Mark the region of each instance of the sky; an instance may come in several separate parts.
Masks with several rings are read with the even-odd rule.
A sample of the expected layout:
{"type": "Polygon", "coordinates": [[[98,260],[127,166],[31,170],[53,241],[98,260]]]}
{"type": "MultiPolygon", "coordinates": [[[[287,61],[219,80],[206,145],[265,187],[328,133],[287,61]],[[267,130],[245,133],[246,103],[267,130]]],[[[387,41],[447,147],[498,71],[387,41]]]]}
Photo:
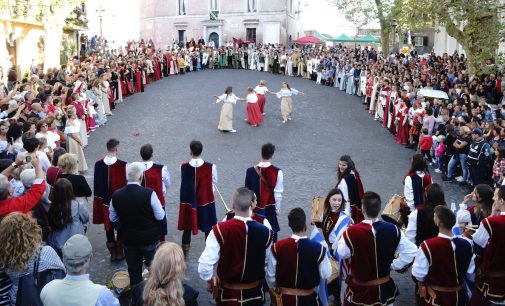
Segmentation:
{"type": "Polygon", "coordinates": [[[334,36],[338,36],[343,33],[349,36],[356,34],[356,29],[343,17],[335,7],[330,6],[326,0],[302,0],[300,17],[303,23],[304,30],[310,30],[314,29],[322,34],[326,33],[334,36]]]}

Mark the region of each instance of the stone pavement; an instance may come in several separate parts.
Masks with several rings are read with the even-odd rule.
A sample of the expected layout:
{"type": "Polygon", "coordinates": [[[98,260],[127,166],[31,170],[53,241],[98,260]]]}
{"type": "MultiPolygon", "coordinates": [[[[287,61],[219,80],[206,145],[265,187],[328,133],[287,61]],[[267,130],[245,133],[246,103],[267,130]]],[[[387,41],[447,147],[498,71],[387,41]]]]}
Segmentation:
{"type": "MultiPolygon", "coordinates": [[[[385,203],[394,193],[403,194],[403,178],[409,168],[413,151],[397,144],[388,132],[364,110],[359,98],[350,96],[337,89],[318,85],[305,79],[279,76],[254,71],[230,70],[196,72],[164,79],[149,85],[144,93],[136,94],[119,104],[106,126],[91,134],[85,153],[89,165],[105,154],[105,144],[108,139],[114,137],[120,140],[120,158],[130,162],[140,160],[139,151],[141,144],[150,143],[154,146],[156,161],[167,165],[172,178],[172,185],[167,194],[168,240],[180,243],[181,234],[177,229],[178,200],[180,181],[179,164],[190,159],[188,144],[191,139],[200,139],[204,145],[203,158],[216,164],[219,176],[219,188],[229,205],[233,189],[243,185],[246,168],[259,161],[261,145],[266,142],[273,142],[277,148],[273,163],[284,171],[285,180],[282,209],[280,220],[281,231],[279,237],[283,238],[291,234],[287,225],[287,213],[294,207],[303,207],[309,217],[311,198],[316,195],[325,195],[336,183],[336,170],[339,157],[344,154],[351,155],[361,175],[365,190],[378,192],[385,203]],[[213,96],[222,94],[227,86],[233,86],[235,95],[245,98],[247,86],[256,86],[260,79],[266,79],[269,90],[278,91],[283,80],[307,95],[294,96],[294,110],[293,121],[281,125],[280,102],[274,95],[267,96],[265,123],[256,129],[244,122],[246,103],[239,102],[234,109],[234,128],[239,131],[234,134],[218,132],[217,126],[221,104],[215,104],[213,96]]],[[[113,270],[126,266],[126,262],[110,263],[105,245],[105,236],[101,225],[91,225],[88,234],[95,250],[90,273],[93,280],[102,284],[113,270]]],[[[204,235],[200,234],[193,239],[188,265],[187,282],[200,292],[199,305],[211,305],[210,297],[197,273],[198,258],[204,247],[204,235]]],[[[409,271],[403,275],[393,274],[401,293],[395,305],[413,305],[414,288],[409,271]]],[[[457,185],[442,183],[446,192],[446,200],[462,200],[464,194],[457,185]]],[[[91,187],[93,182],[93,167],[85,174],[91,187]]],[[[218,216],[224,217],[224,208],[217,198],[218,216]]],[[[435,181],[440,182],[440,177],[435,173],[435,181]]]]}

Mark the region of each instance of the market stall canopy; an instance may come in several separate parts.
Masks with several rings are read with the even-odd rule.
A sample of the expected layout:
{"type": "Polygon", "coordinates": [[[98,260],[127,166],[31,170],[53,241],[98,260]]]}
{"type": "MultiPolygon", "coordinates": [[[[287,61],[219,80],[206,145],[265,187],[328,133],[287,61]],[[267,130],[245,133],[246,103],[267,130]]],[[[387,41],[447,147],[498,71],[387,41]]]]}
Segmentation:
{"type": "Polygon", "coordinates": [[[308,35],[303,37],[302,37],[294,41],[294,43],[301,44],[316,44],[322,42],[322,40],[313,35],[308,35]]]}
{"type": "Polygon", "coordinates": [[[315,36],[321,40],[324,40],[325,41],[330,39],[324,35],[319,33],[315,33],[315,36]]]}
{"type": "Polygon", "coordinates": [[[362,37],[356,40],[356,42],[371,43],[380,43],[380,39],[373,36],[369,34],[367,35],[362,37]]]}
{"type": "Polygon", "coordinates": [[[354,42],[354,39],[351,38],[345,34],[342,34],[336,38],[330,39],[330,41],[335,42],[354,42]]]}
{"type": "Polygon", "coordinates": [[[430,89],[420,89],[418,93],[418,95],[422,95],[424,97],[428,97],[442,99],[448,100],[449,98],[447,93],[443,91],[430,89]]]}

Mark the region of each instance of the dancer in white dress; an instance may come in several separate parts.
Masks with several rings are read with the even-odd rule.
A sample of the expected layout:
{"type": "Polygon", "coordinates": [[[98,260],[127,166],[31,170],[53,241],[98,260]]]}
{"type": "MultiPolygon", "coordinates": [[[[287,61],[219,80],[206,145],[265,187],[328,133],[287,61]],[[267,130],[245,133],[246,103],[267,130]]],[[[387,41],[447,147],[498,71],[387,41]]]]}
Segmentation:
{"type": "Polygon", "coordinates": [[[304,95],[304,93],[290,87],[288,83],[284,82],[283,81],[281,90],[278,92],[276,94],[279,99],[281,99],[281,112],[283,119],[282,123],[286,123],[288,120],[292,120],[292,116],[293,108],[291,95],[296,95],[299,93],[303,95],[304,95]]]}
{"type": "Polygon", "coordinates": [[[237,101],[247,101],[243,98],[239,98],[233,94],[231,85],[225,89],[225,93],[219,96],[215,96],[217,103],[223,102],[220,114],[220,118],[218,126],[218,129],[223,132],[229,132],[234,133],[237,131],[233,127],[233,105],[237,103],[237,101]]]}

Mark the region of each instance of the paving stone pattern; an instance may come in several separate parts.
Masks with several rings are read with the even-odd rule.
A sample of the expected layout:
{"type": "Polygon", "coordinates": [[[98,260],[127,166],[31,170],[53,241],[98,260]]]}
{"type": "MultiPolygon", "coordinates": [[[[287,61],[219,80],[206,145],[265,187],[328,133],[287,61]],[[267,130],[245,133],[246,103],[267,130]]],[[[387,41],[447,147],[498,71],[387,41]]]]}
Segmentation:
{"type": "MultiPolygon", "coordinates": [[[[281,228],[280,238],[287,237],[290,233],[287,223],[287,214],[293,207],[303,207],[309,217],[311,198],[316,195],[325,195],[336,183],[336,170],[338,159],[343,154],[351,155],[361,175],[365,190],[379,192],[384,203],[395,193],[401,194],[403,190],[403,178],[408,170],[413,151],[397,144],[387,130],[383,128],[365,111],[360,98],[350,96],[335,88],[317,85],[313,82],[304,79],[279,76],[253,71],[229,70],[196,72],[164,79],[149,85],[144,93],[136,94],[118,105],[106,126],[91,134],[85,153],[89,165],[105,154],[105,143],[112,136],[120,140],[120,158],[130,162],[140,160],[139,151],[141,144],[152,143],[156,161],[167,165],[172,178],[172,185],[167,194],[168,240],[180,243],[182,233],[177,230],[177,221],[180,180],[179,164],[190,159],[188,144],[191,139],[200,139],[204,145],[203,158],[216,164],[219,176],[218,185],[229,206],[233,189],[243,185],[246,168],[259,161],[261,145],[266,142],[273,142],[277,148],[273,163],[283,170],[285,178],[280,224],[281,228]],[[266,80],[268,89],[278,91],[283,80],[307,95],[294,96],[294,119],[286,124],[281,123],[279,99],[272,95],[267,96],[265,123],[259,127],[251,127],[244,120],[246,116],[246,103],[240,101],[234,108],[234,127],[238,132],[234,134],[218,132],[217,127],[221,105],[215,103],[213,96],[222,94],[227,86],[233,86],[235,94],[240,97],[246,97],[246,87],[255,85],[262,79],[266,80]]],[[[88,234],[95,250],[90,273],[93,280],[102,284],[113,270],[126,266],[126,262],[110,263],[105,245],[105,237],[102,225],[91,225],[88,234]]],[[[199,305],[211,305],[212,301],[197,273],[198,258],[204,247],[204,235],[194,236],[188,264],[187,282],[200,292],[199,305]]],[[[402,275],[392,273],[401,293],[395,305],[413,305],[414,288],[409,271],[402,275]]],[[[443,183],[447,199],[461,200],[464,194],[457,185],[443,183]]],[[[216,196],[218,217],[224,217],[224,208],[216,196]]],[[[85,176],[92,187],[93,166],[85,176]]],[[[440,182],[440,177],[435,173],[435,181],[440,182]]],[[[122,304],[127,305],[126,299],[122,304]]]]}

